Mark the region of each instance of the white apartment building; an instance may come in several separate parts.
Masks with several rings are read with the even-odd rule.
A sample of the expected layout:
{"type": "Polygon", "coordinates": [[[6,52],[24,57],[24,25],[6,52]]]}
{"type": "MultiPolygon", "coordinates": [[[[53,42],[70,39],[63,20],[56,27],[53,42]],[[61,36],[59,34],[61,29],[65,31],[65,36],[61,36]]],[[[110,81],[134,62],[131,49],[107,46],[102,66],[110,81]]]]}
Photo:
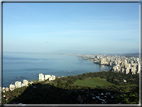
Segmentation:
{"type": "Polygon", "coordinates": [[[17,81],[15,83],[15,88],[20,88],[21,86],[21,82],[17,81]]]}
{"type": "Polygon", "coordinates": [[[52,79],[52,75],[50,78],[49,76],[49,81],[53,80],[52,79]]]}
{"type": "Polygon", "coordinates": [[[6,86],[5,91],[9,91],[9,88],[7,87],[6,86]]]}
{"type": "Polygon", "coordinates": [[[52,76],[52,80],[55,80],[55,76],[53,74],[52,76]]]}
{"type": "Polygon", "coordinates": [[[21,85],[21,87],[26,86],[23,82],[21,85]]]}
{"type": "Polygon", "coordinates": [[[15,85],[11,84],[10,83],[9,88],[12,92],[15,88],[15,85]]]}
{"type": "Polygon", "coordinates": [[[39,81],[43,81],[48,79],[50,80],[48,81],[55,80],[56,77],[54,75],[50,76],[52,75],[45,75],[45,79],[43,79],[44,75],[43,74],[39,74],[39,81]]]}
{"type": "Polygon", "coordinates": [[[39,81],[44,81],[44,76],[41,72],[39,75],[39,81]]]}
{"type": "Polygon", "coordinates": [[[125,68],[131,67],[131,64],[125,64],[125,68]]]}
{"type": "Polygon", "coordinates": [[[130,69],[129,66],[126,70],[126,74],[130,73],[130,69]]]}
{"type": "Polygon", "coordinates": [[[23,80],[23,85],[24,83],[27,87],[28,85],[28,81],[27,80],[23,80]]]}
{"type": "Polygon", "coordinates": [[[106,64],[106,58],[102,58],[100,61],[100,64],[106,64]]]}
{"type": "Polygon", "coordinates": [[[52,76],[50,75],[45,75],[45,80],[50,79],[48,78],[52,76]]]}

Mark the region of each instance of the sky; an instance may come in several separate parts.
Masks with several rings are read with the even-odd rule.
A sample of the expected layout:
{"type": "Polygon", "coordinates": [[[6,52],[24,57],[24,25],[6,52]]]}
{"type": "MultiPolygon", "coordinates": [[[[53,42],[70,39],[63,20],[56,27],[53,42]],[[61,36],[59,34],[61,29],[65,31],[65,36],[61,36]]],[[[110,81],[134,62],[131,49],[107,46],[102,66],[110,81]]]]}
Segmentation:
{"type": "Polygon", "coordinates": [[[139,53],[139,3],[3,3],[3,52],[23,52],[44,53],[48,52],[59,53],[66,53],[95,54],[132,53],[139,53]]]}

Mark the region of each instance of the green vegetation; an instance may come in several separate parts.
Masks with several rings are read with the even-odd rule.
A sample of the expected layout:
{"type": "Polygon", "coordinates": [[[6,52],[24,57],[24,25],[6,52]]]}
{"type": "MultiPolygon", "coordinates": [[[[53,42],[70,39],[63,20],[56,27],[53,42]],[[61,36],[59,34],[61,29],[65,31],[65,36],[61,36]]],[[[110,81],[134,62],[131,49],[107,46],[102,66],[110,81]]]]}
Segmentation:
{"type": "Polygon", "coordinates": [[[132,75],[130,74],[125,74],[116,72],[108,71],[104,71],[100,72],[92,72],[78,75],[74,76],[70,76],[59,78],[57,78],[53,81],[48,81],[48,80],[40,82],[36,81],[31,85],[29,83],[29,86],[16,89],[13,91],[3,93],[3,95],[6,95],[6,97],[2,99],[4,104],[22,103],[27,104],[81,104],[92,104],[99,104],[103,102],[97,98],[95,100],[91,98],[94,97],[99,96],[106,100],[106,102],[104,103],[111,104],[116,104],[120,103],[125,104],[138,104],[139,98],[139,75],[137,74],[132,75]],[[109,92],[112,94],[104,98],[104,96],[100,96],[101,93],[107,93],[105,92],[109,92]],[[77,99],[80,95],[82,100],[77,99]],[[126,81],[128,82],[124,82],[124,78],[126,81]],[[113,96],[113,98],[110,97],[113,96]]]}
{"type": "Polygon", "coordinates": [[[96,77],[94,78],[82,80],[78,80],[74,82],[74,85],[83,86],[87,86],[93,88],[95,88],[97,86],[103,86],[116,85],[107,81],[105,80],[107,79],[101,79],[100,77],[96,77]]]}
{"type": "MultiPolygon", "coordinates": [[[[74,82],[74,85],[81,86],[87,86],[93,88],[97,87],[98,86],[108,86],[113,85],[117,87],[125,87],[136,86],[136,84],[132,84],[123,86],[120,86],[116,85],[113,83],[108,82],[105,78],[96,77],[94,78],[82,80],[78,80],[74,82]]],[[[117,81],[118,81],[118,80],[117,79],[117,81]]]]}

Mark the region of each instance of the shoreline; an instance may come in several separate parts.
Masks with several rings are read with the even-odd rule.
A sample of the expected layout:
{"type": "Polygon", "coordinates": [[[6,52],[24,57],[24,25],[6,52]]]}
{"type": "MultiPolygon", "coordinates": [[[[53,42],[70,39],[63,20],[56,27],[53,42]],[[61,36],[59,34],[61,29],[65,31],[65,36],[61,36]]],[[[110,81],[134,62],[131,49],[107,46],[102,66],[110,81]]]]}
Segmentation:
{"type": "MultiPolygon", "coordinates": [[[[88,62],[88,60],[94,63],[95,64],[97,64],[101,66],[109,66],[111,70],[113,67],[113,66],[108,65],[110,64],[101,64],[98,62],[92,61],[89,59],[95,59],[93,58],[86,58],[84,59],[80,59],[83,60],[87,60],[88,62]]],[[[81,58],[85,58],[83,57],[78,57],[81,58]]]]}
{"type": "MultiPolygon", "coordinates": [[[[36,79],[31,79],[26,81],[28,81],[28,83],[34,82],[37,81],[36,79]]],[[[12,85],[15,84],[16,81],[14,83],[10,83],[8,86],[2,87],[3,88],[9,87],[12,84],[12,85]]],[[[57,78],[67,77],[67,76],[57,76],[57,78]]],[[[75,76],[75,75],[78,75],[83,73],[75,74],[75,75],[68,75],[68,76],[75,76]]],[[[88,59],[92,59],[92,58],[81,59],[81,60],[88,60],[88,59]]],[[[94,62],[93,62],[94,64],[101,65],[102,65],[94,62]]],[[[21,81],[23,81],[24,79],[23,80],[16,80],[22,83],[21,81]]],[[[109,66],[110,67],[109,65],[104,65],[104,66],[109,66]]],[[[107,71],[111,69],[109,68],[107,71]]],[[[96,71],[96,72],[100,72],[100,71],[96,71]]],[[[85,72],[85,73],[89,73],[89,72],[85,72]]],[[[101,70],[102,72],[103,70],[101,70]]],[[[79,57],[78,57],[79,58],[79,57]]],[[[82,58],[82,57],[81,58],[82,58]]],[[[91,61],[92,62],[92,61],[91,61]]],[[[90,71],[91,72],[91,71],[90,71]]],[[[26,80],[26,79],[25,79],[26,80]]]]}
{"type": "MultiPolygon", "coordinates": [[[[11,85],[14,85],[12,84],[9,85],[9,86],[0,88],[2,89],[1,91],[3,92],[4,89],[4,92],[6,92],[6,88],[7,88],[7,91],[12,91],[14,90],[10,90],[10,86],[11,85]]],[[[29,82],[27,79],[28,83],[28,84],[32,85],[33,83],[38,82],[42,82],[38,80],[39,81],[31,79],[29,82]]],[[[57,76],[59,77],[55,77],[57,78],[68,77],[66,76],[57,76]]],[[[78,75],[68,75],[71,76],[76,76],[81,74],[76,74],[78,75]]],[[[17,82],[22,82],[20,81],[14,81],[17,82]]],[[[24,87],[22,86],[20,87],[18,88],[20,88],[24,87]]],[[[27,88],[29,85],[26,85],[27,88]]],[[[101,72],[103,71],[99,71],[97,72],[101,72]]],[[[107,70],[108,71],[111,69],[107,70]]],[[[85,72],[88,73],[90,72],[85,72]]],[[[47,80],[42,80],[45,81],[47,80]]],[[[24,80],[26,80],[25,78],[24,80]]],[[[49,82],[50,82],[50,81],[49,80],[49,82]]],[[[16,89],[16,88],[15,87],[15,89],[16,89]]]]}

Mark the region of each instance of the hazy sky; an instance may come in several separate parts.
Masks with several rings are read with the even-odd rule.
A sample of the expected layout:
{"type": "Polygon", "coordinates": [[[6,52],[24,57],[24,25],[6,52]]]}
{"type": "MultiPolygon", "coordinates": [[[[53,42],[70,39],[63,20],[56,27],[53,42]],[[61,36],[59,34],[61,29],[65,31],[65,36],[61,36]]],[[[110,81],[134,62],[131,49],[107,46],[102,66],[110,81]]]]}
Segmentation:
{"type": "Polygon", "coordinates": [[[132,53],[139,52],[139,3],[4,3],[3,6],[3,51],[6,52],[60,52],[65,53],[63,52],[72,53],[95,53],[93,54],[100,53],[132,53]]]}

